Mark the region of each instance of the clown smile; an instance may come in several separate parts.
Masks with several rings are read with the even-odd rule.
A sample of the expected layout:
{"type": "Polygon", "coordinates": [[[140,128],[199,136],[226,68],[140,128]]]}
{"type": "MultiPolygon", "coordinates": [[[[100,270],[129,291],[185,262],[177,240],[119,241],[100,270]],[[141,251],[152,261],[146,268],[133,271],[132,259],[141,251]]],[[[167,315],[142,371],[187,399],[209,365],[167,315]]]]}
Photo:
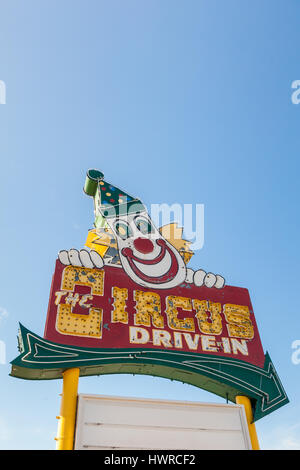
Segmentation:
{"type": "MultiPolygon", "coordinates": [[[[135,274],[137,276],[145,282],[160,283],[168,282],[175,277],[178,271],[178,262],[176,257],[172,250],[169,248],[163,239],[156,240],[156,244],[162,248],[159,255],[152,259],[141,259],[134,255],[132,249],[127,247],[122,249],[121,254],[126,257],[130,267],[135,274]]],[[[137,246],[137,250],[145,254],[149,253],[149,250],[146,245],[144,251],[141,243],[141,247],[137,246]]]]}

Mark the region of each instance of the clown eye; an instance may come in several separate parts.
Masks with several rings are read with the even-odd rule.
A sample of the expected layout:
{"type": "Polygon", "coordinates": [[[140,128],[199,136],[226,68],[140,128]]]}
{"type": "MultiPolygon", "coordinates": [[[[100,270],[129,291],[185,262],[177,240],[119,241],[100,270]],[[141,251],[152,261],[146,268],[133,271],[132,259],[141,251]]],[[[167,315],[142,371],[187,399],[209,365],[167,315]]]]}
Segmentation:
{"type": "Polygon", "coordinates": [[[149,221],[150,220],[144,219],[146,218],[137,217],[135,220],[135,222],[136,226],[141,233],[146,234],[153,233],[154,231],[153,227],[149,221]]]}
{"type": "Polygon", "coordinates": [[[132,236],[132,232],[128,224],[124,222],[116,222],[115,227],[115,229],[118,235],[124,240],[131,236],[132,236]]]}

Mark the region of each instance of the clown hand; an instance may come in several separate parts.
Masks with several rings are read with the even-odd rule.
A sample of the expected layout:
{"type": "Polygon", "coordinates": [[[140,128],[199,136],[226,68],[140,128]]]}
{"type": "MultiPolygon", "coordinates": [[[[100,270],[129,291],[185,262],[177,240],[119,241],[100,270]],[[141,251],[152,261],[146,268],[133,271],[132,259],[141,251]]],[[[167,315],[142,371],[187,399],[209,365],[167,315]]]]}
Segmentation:
{"type": "Polygon", "coordinates": [[[60,262],[65,265],[70,265],[88,268],[102,268],[104,264],[103,259],[97,252],[93,250],[89,251],[82,249],[79,251],[75,249],[71,249],[69,250],[62,250],[58,253],[58,257],[60,262]]]}
{"type": "Polygon", "coordinates": [[[225,280],[222,276],[218,275],[214,275],[213,273],[207,273],[203,270],[198,270],[194,272],[193,270],[188,268],[187,271],[186,282],[191,283],[199,287],[201,286],[205,286],[210,288],[213,287],[219,289],[223,288],[225,284],[225,280]]]}

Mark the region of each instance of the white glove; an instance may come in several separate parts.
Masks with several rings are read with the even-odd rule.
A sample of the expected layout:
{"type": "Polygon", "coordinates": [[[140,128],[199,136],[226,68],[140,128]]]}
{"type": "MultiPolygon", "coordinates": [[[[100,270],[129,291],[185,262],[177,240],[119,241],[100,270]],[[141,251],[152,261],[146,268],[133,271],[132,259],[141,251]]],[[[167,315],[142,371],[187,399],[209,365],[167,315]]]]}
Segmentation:
{"type": "Polygon", "coordinates": [[[83,249],[79,251],[75,249],[71,249],[69,250],[61,250],[58,254],[59,259],[62,264],[67,265],[80,266],[88,268],[102,268],[104,265],[103,259],[100,254],[93,250],[90,251],[83,249]]]}
{"type": "Polygon", "coordinates": [[[207,273],[203,270],[199,270],[194,272],[193,283],[197,286],[203,286],[203,285],[210,288],[213,287],[219,289],[223,288],[225,284],[225,280],[222,276],[218,275],[214,275],[213,273],[207,273]]]}

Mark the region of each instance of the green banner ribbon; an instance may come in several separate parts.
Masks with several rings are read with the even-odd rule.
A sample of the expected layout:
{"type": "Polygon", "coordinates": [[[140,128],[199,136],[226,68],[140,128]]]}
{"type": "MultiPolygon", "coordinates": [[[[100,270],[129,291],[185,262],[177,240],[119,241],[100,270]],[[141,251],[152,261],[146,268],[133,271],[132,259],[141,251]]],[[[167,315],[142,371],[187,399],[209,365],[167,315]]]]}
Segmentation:
{"type": "Polygon", "coordinates": [[[137,374],[157,376],[176,380],[196,386],[234,402],[237,395],[245,395],[250,398],[253,408],[254,422],[289,402],[283,387],[268,353],[266,353],[264,367],[260,368],[245,361],[213,355],[164,350],[136,348],[120,349],[116,348],[106,349],[85,348],[58,344],[44,339],[30,331],[20,324],[19,337],[19,345],[20,355],[12,361],[11,376],[24,379],[45,380],[62,378],[62,372],[68,368],[80,367],[80,376],[112,374],[137,374]]]}

